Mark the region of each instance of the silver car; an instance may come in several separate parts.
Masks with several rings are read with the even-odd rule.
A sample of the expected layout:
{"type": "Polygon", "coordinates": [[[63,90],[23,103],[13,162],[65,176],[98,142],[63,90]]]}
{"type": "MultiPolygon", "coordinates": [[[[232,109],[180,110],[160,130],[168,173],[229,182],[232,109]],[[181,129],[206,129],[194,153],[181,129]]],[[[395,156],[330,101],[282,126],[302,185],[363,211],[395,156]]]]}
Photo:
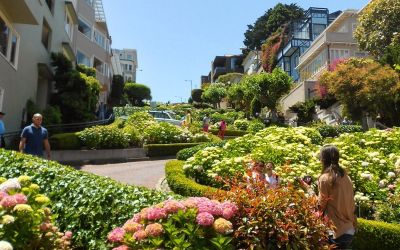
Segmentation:
{"type": "Polygon", "coordinates": [[[171,111],[149,111],[149,115],[150,114],[154,117],[156,121],[162,122],[166,122],[174,125],[181,126],[182,122],[183,121],[174,119],[174,113],[171,111]]]}

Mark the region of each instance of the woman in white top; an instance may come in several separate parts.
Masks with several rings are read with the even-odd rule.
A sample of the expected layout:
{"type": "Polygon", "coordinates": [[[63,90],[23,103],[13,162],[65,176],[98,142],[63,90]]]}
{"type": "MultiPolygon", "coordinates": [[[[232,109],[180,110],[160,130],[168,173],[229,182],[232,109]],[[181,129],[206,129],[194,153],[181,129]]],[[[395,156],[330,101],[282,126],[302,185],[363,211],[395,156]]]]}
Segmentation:
{"type": "Polygon", "coordinates": [[[268,183],[271,188],[276,188],[279,186],[280,182],[280,180],[277,174],[273,171],[274,169],[274,165],[272,162],[268,162],[265,167],[265,179],[267,183],[268,183]]]}

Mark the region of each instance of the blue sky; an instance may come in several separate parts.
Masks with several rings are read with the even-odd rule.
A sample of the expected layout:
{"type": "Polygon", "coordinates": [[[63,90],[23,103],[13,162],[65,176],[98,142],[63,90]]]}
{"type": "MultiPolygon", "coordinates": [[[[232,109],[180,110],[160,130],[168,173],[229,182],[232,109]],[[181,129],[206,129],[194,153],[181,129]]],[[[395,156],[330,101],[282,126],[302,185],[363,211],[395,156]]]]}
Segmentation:
{"type": "MultiPolygon", "coordinates": [[[[190,83],[184,80],[193,80],[193,88],[200,86],[200,75],[206,75],[210,71],[211,63],[215,56],[229,54],[238,54],[243,46],[244,34],[248,24],[252,24],[268,9],[280,2],[285,3],[294,3],[290,1],[251,0],[103,0],[109,30],[112,37],[112,48],[132,48],[138,50],[138,62],[140,71],[137,72],[137,82],[148,85],[151,89],[154,101],[177,102],[190,96],[190,83]]],[[[327,7],[331,11],[350,9],[359,9],[368,3],[368,0],[334,1],[310,0],[294,2],[303,8],[316,7],[327,7]]]]}

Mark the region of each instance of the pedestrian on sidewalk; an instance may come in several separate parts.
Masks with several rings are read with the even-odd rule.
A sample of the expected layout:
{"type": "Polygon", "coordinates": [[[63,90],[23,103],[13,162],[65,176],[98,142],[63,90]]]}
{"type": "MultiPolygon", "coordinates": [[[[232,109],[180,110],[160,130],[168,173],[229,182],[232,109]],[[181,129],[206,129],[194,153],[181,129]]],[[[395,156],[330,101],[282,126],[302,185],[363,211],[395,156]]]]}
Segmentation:
{"type": "Polygon", "coordinates": [[[0,112],[0,148],[5,148],[5,138],[4,140],[5,126],[3,120],[3,118],[5,114],[4,112],[0,112]]]}
{"type": "Polygon", "coordinates": [[[320,159],[322,166],[322,172],[318,180],[318,189],[319,193],[318,198],[319,206],[319,210],[330,219],[331,219],[335,227],[334,231],[330,232],[330,243],[338,249],[349,249],[353,240],[356,228],[356,223],[354,194],[352,181],[346,172],[339,164],[339,150],[334,146],[327,145],[323,147],[320,152],[320,159]]]}
{"type": "Polygon", "coordinates": [[[41,114],[38,113],[33,115],[32,124],[24,128],[21,134],[21,138],[19,146],[20,153],[25,153],[41,157],[43,157],[43,147],[45,150],[47,159],[50,159],[51,155],[50,146],[48,139],[48,133],[47,129],[41,126],[43,119],[41,114]]]}

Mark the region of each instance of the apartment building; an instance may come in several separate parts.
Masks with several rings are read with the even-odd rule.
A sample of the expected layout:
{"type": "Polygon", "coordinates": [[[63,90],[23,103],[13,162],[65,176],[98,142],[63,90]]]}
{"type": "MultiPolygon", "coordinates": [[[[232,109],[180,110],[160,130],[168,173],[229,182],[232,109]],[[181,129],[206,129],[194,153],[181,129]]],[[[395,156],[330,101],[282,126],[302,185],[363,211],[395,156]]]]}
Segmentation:
{"type": "Polygon", "coordinates": [[[78,16],[78,24],[75,28],[76,63],[85,65],[96,69],[96,77],[99,81],[101,85],[101,91],[99,99],[99,103],[107,103],[107,98],[111,90],[112,77],[111,56],[111,38],[108,29],[103,6],[102,0],[78,0],[77,10],[78,16]]]}
{"type": "Polygon", "coordinates": [[[243,59],[243,55],[226,55],[224,56],[216,56],[211,65],[211,75],[210,79],[212,83],[216,82],[219,76],[224,75],[230,73],[243,73],[243,65],[242,67],[243,59]]]}
{"type": "Polygon", "coordinates": [[[300,56],[310,47],[312,42],[323,32],[330,23],[332,23],[341,12],[339,11],[333,13],[329,13],[329,10],[325,8],[319,8],[311,7],[304,14],[304,18],[291,23],[289,27],[289,39],[285,46],[278,53],[278,62],[277,66],[280,67],[288,73],[293,78],[294,82],[299,80],[299,74],[297,70],[297,67],[299,63],[300,56]]]}
{"type": "Polygon", "coordinates": [[[113,49],[112,64],[114,74],[118,74],[123,76],[125,82],[136,82],[136,73],[138,66],[137,54],[137,50],[133,49],[125,49],[121,50],[117,49],[113,49]]]}
{"type": "Polygon", "coordinates": [[[74,40],[73,27],[78,24],[76,9],[77,1],[41,0],[34,1],[28,0],[15,0],[11,1],[0,1],[0,109],[7,114],[4,119],[8,131],[14,131],[19,129],[22,121],[27,119],[25,109],[27,100],[32,99],[41,109],[45,108],[51,93],[53,72],[50,57],[52,52],[61,52],[69,58],[74,61],[74,40]]]}
{"type": "Polygon", "coordinates": [[[253,74],[259,73],[262,68],[261,60],[262,52],[260,51],[250,51],[247,55],[243,60],[242,67],[243,65],[244,74],[250,75],[253,74]]]}
{"type": "MultiPolygon", "coordinates": [[[[297,68],[299,75],[299,83],[292,89],[290,93],[281,100],[281,103],[287,119],[296,116],[290,112],[289,107],[290,107],[298,102],[303,102],[314,97],[316,94],[316,83],[319,77],[324,71],[329,69],[329,65],[339,60],[351,57],[363,57],[367,56],[367,53],[359,50],[357,43],[353,35],[357,25],[358,13],[356,10],[347,10],[342,13],[317,37],[315,39],[309,48],[301,55],[297,68]]],[[[339,110],[334,111],[339,113],[339,110]]]]}

